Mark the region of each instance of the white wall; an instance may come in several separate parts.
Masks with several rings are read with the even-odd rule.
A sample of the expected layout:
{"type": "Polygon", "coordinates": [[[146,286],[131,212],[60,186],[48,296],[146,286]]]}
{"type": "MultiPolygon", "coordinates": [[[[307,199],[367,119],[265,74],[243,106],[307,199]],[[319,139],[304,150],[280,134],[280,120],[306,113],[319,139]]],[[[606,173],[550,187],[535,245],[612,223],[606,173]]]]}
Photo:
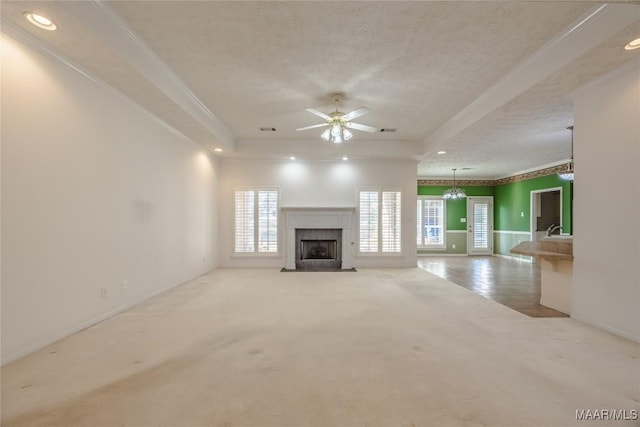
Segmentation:
{"type": "Polygon", "coordinates": [[[217,204],[218,168],[216,158],[209,157],[200,146],[178,135],[119,94],[73,71],[51,57],[44,57],[10,37],[2,34],[2,285],[2,362],[6,363],[113,314],[167,288],[183,283],[217,266],[217,204]],[[107,296],[101,299],[101,288],[106,288],[107,296]],[[128,289],[123,288],[123,280],[128,281],[128,289]]]}
{"type": "Polygon", "coordinates": [[[574,146],[576,179],[574,185],[574,273],[572,317],[640,342],[640,125],[640,61],[637,60],[579,92],[574,98],[575,142],[574,146]]]}
{"type": "MultiPolygon", "coordinates": [[[[285,234],[282,220],[279,227],[280,253],[276,256],[233,256],[233,193],[235,189],[262,187],[279,187],[281,192],[280,205],[286,207],[357,207],[357,189],[363,187],[376,187],[402,191],[402,229],[402,253],[396,256],[356,256],[354,260],[355,267],[416,267],[416,174],[417,162],[411,160],[347,161],[337,161],[228,159],[221,161],[221,186],[220,261],[222,266],[249,267],[273,267],[280,268],[285,266],[284,249],[285,234]]],[[[318,144],[325,143],[319,140],[318,144]]]]}

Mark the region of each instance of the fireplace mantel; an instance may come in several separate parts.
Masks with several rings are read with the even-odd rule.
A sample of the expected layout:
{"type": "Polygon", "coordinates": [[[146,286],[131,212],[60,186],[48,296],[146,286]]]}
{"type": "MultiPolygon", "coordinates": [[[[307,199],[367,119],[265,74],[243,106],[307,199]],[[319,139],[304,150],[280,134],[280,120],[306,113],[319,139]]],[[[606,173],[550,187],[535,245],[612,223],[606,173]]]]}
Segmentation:
{"type": "Polygon", "coordinates": [[[286,230],[285,269],[295,269],[295,229],[342,229],[342,269],[353,269],[353,265],[355,245],[354,230],[356,207],[282,207],[286,230]]]}

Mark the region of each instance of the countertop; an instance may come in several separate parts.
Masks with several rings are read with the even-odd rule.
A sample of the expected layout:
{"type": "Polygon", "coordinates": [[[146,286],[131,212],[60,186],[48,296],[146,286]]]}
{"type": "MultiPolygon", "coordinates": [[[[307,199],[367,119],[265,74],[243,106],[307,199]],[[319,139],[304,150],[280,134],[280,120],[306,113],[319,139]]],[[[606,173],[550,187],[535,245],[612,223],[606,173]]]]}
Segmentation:
{"type": "Polygon", "coordinates": [[[555,237],[547,237],[535,242],[528,241],[522,242],[510,250],[511,253],[523,255],[540,257],[551,261],[558,260],[573,260],[573,240],[570,236],[564,237],[555,237]]]}

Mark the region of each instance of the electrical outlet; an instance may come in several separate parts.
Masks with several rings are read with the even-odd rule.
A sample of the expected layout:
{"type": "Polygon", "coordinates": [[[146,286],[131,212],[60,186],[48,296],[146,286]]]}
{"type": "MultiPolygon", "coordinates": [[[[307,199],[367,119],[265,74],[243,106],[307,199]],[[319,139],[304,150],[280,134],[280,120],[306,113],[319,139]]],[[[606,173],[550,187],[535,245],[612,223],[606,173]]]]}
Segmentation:
{"type": "Polygon", "coordinates": [[[456,249],[456,244],[452,244],[452,249],[456,249]]]}
{"type": "Polygon", "coordinates": [[[123,290],[127,290],[128,288],[128,280],[123,280],[122,284],[122,288],[123,290]]]}
{"type": "Polygon", "coordinates": [[[108,296],[107,289],[108,288],[101,288],[101,290],[100,294],[101,298],[106,298],[108,296]]]}

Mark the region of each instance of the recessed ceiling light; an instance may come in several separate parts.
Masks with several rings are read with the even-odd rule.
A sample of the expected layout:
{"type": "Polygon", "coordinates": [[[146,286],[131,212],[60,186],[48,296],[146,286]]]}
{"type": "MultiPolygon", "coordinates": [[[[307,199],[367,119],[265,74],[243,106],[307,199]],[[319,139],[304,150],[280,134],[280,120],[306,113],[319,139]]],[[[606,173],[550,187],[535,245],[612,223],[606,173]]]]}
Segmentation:
{"type": "Polygon", "coordinates": [[[292,156],[288,159],[293,160],[297,159],[295,158],[297,157],[292,156]]]}
{"type": "Polygon", "coordinates": [[[57,29],[56,25],[48,18],[41,15],[36,14],[29,12],[25,12],[25,16],[29,22],[38,27],[47,30],[52,31],[57,29]]]}
{"type": "Polygon", "coordinates": [[[344,156],[345,157],[342,157],[343,162],[344,161],[348,160],[348,157],[344,156]]]}
{"type": "Polygon", "coordinates": [[[640,38],[636,38],[636,39],[631,41],[624,46],[625,50],[632,50],[639,49],[640,47],[640,38]]]}
{"type": "Polygon", "coordinates": [[[440,151],[438,151],[437,154],[440,155],[446,154],[446,151],[442,150],[440,151]]]}
{"type": "Polygon", "coordinates": [[[220,148],[215,148],[214,151],[217,152],[221,152],[224,150],[220,148]]]}

